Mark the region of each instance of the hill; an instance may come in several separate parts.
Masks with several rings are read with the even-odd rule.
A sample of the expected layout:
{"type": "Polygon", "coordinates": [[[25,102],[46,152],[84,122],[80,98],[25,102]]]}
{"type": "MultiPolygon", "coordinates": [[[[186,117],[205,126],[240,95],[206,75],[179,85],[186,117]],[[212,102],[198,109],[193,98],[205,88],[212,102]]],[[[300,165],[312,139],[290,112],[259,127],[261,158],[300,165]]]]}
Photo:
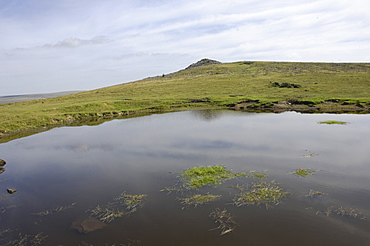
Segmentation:
{"type": "Polygon", "coordinates": [[[288,110],[307,112],[370,112],[370,63],[304,63],[282,62],[256,62],[250,61],[227,63],[213,62],[209,60],[171,74],[148,78],[142,80],[64,96],[55,98],[37,100],[0,105],[0,142],[54,127],[73,124],[96,124],[110,118],[148,113],[211,107],[278,112],[288,110]]]}

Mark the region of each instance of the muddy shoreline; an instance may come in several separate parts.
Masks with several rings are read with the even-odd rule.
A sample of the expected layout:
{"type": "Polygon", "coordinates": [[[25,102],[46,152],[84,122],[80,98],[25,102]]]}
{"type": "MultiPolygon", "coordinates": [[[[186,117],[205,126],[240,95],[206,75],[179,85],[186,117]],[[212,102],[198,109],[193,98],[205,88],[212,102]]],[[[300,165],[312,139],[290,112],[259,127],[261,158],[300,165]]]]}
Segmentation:
{"type": "Polygon", "coordinates": [[[268,103],[260,103],[259,100],[251,100],[242,102],[235,105],[232,109],[244,111],[263,112],[267,112],[280,113],[288,111],[294,111],[304,113],[331,113],[338,114],[347,113],[362,114],[366,114],[370,113],[370,105],[352,104],[345,104],[338,102],[326,101],[316,104],[310,101],[301,101],[295,100],[278,102],[268,103]]]}

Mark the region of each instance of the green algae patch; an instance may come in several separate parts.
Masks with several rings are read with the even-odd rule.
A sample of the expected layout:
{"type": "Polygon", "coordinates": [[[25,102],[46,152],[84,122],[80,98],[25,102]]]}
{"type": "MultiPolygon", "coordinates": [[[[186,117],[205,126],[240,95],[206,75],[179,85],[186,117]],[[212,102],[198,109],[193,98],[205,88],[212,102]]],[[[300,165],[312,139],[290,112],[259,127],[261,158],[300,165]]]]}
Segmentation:
{"type": "Polygon", "coordinates": [[[341,121],[329,120],[327,121],[320,121],[319,124],[327,124],[331,125],[335,124],[340,125],[345,125],[349,123],[347,122],[341,121]]]}
{"type": "Polygon", "coordinates": [[[247,173],[238,173],[234,174],[224,166],[214,165],[215,166],[196,167],[185,170],[180,175],[182,179],[184,187],[190,189],[198,189],[204,186],[214,186],[222,184],[223,181],[239,177],[247,177],[247,173]]]}

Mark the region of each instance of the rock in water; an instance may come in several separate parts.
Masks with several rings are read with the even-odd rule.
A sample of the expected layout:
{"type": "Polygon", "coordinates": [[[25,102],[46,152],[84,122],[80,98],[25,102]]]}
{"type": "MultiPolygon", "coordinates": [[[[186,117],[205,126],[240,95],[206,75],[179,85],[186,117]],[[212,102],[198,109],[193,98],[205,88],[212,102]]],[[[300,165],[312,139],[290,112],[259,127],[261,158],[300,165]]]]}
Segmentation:
{"type": "Polygon", "coordinates": [[[16,192],[16,190],[14,189],[7,189],[7,192],[10,194],[12,194],[16,192]]]}
{"type": "Polygon", "coordinates": [[[0,159],[0,166],[4,166],[6,163],[7,162],[2,159],[0,159]]]}
{"type": "Polygon", "coordinates": [[[77,219],[73,222],[72,223],[71,228],[76,230],[80,232],[85,234],[96,230],[104,228],[107,225],[101,221],[89,216],[88,217],[84,216],[77,219]]]}

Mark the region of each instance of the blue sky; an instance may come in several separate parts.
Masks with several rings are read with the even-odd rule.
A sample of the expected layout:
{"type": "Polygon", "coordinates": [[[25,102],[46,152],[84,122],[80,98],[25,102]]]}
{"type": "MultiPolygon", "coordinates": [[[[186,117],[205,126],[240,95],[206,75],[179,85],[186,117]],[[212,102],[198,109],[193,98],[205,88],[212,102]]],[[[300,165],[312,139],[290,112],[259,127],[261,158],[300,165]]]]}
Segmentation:
{"type": "Polygon", "coordinates": [[[210,58],[225,62],[249,60],[256,61],[362,62],[370,62],[370,1],[366,0],[283,0],[279,1],[267,0],[147,0],[0,0],[0,96],[20,94],[42,93],[75,90],[89,90],[177,71],[203,58],[210,58]]]}

